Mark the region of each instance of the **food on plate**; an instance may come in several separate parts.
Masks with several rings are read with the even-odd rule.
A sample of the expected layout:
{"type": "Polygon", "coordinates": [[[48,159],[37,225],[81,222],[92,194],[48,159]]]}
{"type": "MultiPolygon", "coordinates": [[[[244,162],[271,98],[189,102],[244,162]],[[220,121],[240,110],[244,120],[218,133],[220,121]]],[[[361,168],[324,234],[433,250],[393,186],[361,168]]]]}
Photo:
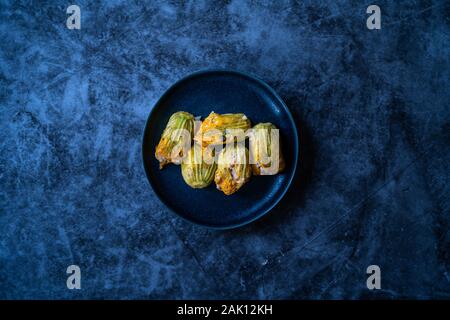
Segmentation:
{"type": "Polygon", "coordinates": [[[246,132],[251,126],[250,120],[243,113],[231,114],[232,113],[224,114],[219,114],[212,111],[202,122],[198,131],[195,135],[194,140],[198,143],[205,147],[209,145],[217,145],[225,143],[229,143],[235,141],[239,142],[245,140],[246,136],[246,132]]]}
{"type": "Polygon", "coordinates": [[[251,167],[249,163],[249,153],[246,147],[239,143],[235,147],[234,144],[229,145],[219,153],[218,160],[218,164],[214,179],[217,189],[227,195],[231,195],[240,189],[251,177],[251,167]]]}
{"type": "Polygon", "coordinates": [[[260,123],[251,128],[253,129],[250,136],[250,152],[252,167],[253,175],[274,175],[284,170],[285,164],[281,149],[278,129],[272,123],[260,123]]]}
{"type": "Polygon", "coordinates": [[[214,161],[204,161],[207,159],[205,153],[206,151],[197,144],[193,144],[195,145],[191,148],[186,157],[181,164],[181,168],[182,176],[184,180],[190,187],[195,188],[204,188],[211,184],[213,180],[217,165],[214,161]]]}
{"type": "Polygon", "coordinates": [[[188,112],[180,111],[173,114],[170,118],[163,132],[160,140],[156,148],[155,155],[160,164],[160,170],[169,163],[180,164],[185,156],[186,150],[189,150],[194,132],[194,116],[188,112]]]}
{"type": "Polygon", "coordinates": [[[236,192],[249,180],[252,175],[276,175],[286,167],[280,144],[279,131],[276,126],[269,122],[259,123],[249,130],[251,126],[250,120],[243,113],[231,114],[233,113],[221,114],[212,112],[201,122],[190,113],[182,111],[178,111],[171,116],[163,132],[155,151],[155,155],[161,169],[169,163],[181,164],[181,173],[186,184],[195,189],[206,188],[214,181],[218,190],[222,191],[226,195],[230,195],[236,192]],[[249,149],[245,148],[246,138],[250,138],[248,143],[249,149]]]}

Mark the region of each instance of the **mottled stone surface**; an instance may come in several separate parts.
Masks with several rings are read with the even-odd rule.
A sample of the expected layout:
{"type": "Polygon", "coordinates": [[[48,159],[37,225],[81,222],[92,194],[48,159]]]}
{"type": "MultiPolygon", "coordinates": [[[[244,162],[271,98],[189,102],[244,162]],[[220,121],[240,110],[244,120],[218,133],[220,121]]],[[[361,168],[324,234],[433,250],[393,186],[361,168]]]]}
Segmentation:
{"type": "Polygon", "coordinates": [[[351,298],[450,298],[450,194],[449,189],[450,133],[450,5],[445,1],[376,1],[382,11],[382,30],[370,32],[366,27],[366,9],[370,2],[352,1],[184,1],[180,2],[72,1],[81,7],[82,21],[81,30],[66,29],[66,1],[28,2],[0,1],[0,298],[126,298],[259,298],[330,299],[351,298]],[[301,164],[295,183],[280,204],[262,220],[237,230],[215,231],[188,224],[170,213],[152,193],[143,171],[140,150],[144,123],[154,103],[173,82],[194,71],[207,68],[229,68],[251,73],[267,81],[284,98],[299,126],[301,145],[301,164]],[[373,263],[382,267],[382,290],[371,291],[366,288],[366,268],[373,263]],[[65,269],[72,263],[82,267],[82,290],[67,290],[65,269]]]}

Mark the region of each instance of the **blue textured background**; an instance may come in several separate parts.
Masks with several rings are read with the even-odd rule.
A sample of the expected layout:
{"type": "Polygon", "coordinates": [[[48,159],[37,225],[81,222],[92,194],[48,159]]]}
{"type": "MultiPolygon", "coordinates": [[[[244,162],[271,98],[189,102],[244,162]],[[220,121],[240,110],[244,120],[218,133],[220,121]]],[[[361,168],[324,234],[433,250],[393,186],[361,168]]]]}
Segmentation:
{"type": "Polygon", "coordinates": [[[0,298],[443,298],[450,299],[449,169],[450,153],[450,6],[448,1],[375,1],[382,8],[382,31],[369,31],[365,26],[369,1],[229,1],[217,3],[198,0],[178,2],[78,1],[82,16],[81,30],[68,30],[65,25],[67,5],[74,3],[1,1],[0,10],[0,187],[0,298]],[[152,105],[173,82],[197,69],[230,68],[254,74],[271,84],[287,103],[297,121],[301,137],[301,162],[298,177],[284,200],[265,218],[239,230],[215,231],[188,224],[168,212],[152,192],[144,174],[140,154],[142,130],[152,105]],[[377,263],[382,269],[382,291],[369,291],[366,287],[366,266],[377,263]],[[67,290],[65,269],[72,263],[82,268],[82,290],[67,290]]]}

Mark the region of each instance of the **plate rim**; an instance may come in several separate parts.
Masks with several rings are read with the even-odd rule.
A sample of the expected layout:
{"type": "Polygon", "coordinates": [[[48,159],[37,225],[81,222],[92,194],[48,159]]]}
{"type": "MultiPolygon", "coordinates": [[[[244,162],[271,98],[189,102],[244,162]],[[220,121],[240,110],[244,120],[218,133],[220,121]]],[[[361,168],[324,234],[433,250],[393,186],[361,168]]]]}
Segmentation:
{"type": "Polygon", "coordinates": [[[239,228],[249,224],[261,218],[272,210],[281,200],[290,188],[297,171],[299,154],[299,140],[297,127],[294,119],[289,109],[284,101],[272,87],[258,77],[248,73],[231,69],[221,69],[214,68],[212,69],[202,69],[191,73],[181,78],[167,88],[157,101],[154,104],[148,115],[142,134],[141,152],[142,154],[142,165],[144,169],[148,183],[157,197],[169,210],[173,214],[192,224],[215,230],[227,230],[239,228]],[[189,219],[180,214],[168,204],[158,192],[149,176],[148,170],[145,164],[146,158],[144,151],[145,138],[149,123],[156,108],[164,98],[168,95],[170,91],[181,83],[194,77],[201,75],[209,74],[210,73],[226,73],[233,74],[251,79],[261,85],[271,93],[280,103],[287,115],[294,129],[294,143],[295,141],[294,159],[293,163],[294,167],[291,175],[286,186],[282,192],[268,208],[263,210],[257,215],[245,221],[225,226],[217,226],[205,224],[189,219]]]}

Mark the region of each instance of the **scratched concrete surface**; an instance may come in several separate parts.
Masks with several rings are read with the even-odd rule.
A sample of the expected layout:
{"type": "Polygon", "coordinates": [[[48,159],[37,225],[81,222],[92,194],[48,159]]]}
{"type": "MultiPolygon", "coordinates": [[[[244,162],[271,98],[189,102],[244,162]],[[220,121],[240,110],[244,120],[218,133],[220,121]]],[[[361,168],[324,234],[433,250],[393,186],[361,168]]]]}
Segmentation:
{"type": "Polygon", "coordinates": [[[382,11],[382,30],[370,32],[366,27],[368,1],[154,1],[147,3],[124,1],[74,1],[81,9],[81,30],[66,29],[67,3],[63,1],[0,1],[0,299],[171,298],[258,298],[269,299],[450,298],[449,170],[450,152],[450,4],[445,1],[376,1],[382,11]],[[151,191],[143,170],[140,153],[142,131],[152,105],[172,83],[191,72],[208,68],[230,68],[254,74],[271,84],[285,100],[297,121],[301,143],[300,169],[293,186],[279,205],[264,219],[235,231],[215,231],[188,224],[170,213],[151,191]],[[67,290],[65,268],[73,263],[82,267],[82,290],[67,290]],[[366,267],[374,263],[382,267],[381,291],[366,289],[366,267]]]}

